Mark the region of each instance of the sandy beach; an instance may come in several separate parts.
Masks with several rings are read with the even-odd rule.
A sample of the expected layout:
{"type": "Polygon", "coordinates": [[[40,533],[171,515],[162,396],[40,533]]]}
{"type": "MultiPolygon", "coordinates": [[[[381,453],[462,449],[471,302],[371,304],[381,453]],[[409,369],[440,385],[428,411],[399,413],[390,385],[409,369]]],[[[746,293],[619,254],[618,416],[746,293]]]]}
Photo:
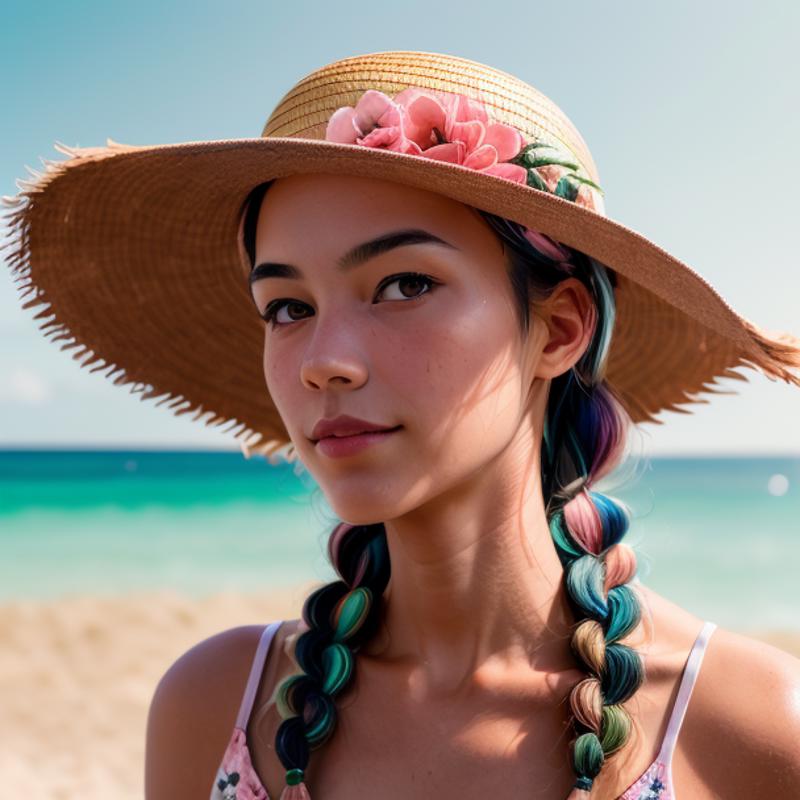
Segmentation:
{"type": "MultiPolygon", "coordinates": [[[[278,592],[259,594],[219,594],[200,599],[164,592],[107,597],[75,596],[54,602],[24,601],[0,605],[0,757],[0,772],[6,787],[17,787],[28,800],[135,800],[143,797],[144,733],[148,706],[159,677],[180,654],[205,637],[233,626],[297,617],[313,583],[278,592]]],[[[741,631],[800,656],[800,632],[741,631]]]]}
{"type": "Polygon", "coordinates": [[[254,595],[227,593],[200,599],[164,592],[105,597],[75,596],[54,602],[24,601],[0,605],[0,769],[5,787],[18,787],[29,800],[141,800],[143,792],[144,737],[148,705],[160,676],[178,656],[202,639],[229,627],[299,617],[304,599],[314,584],[284,591],[254,595]]]}

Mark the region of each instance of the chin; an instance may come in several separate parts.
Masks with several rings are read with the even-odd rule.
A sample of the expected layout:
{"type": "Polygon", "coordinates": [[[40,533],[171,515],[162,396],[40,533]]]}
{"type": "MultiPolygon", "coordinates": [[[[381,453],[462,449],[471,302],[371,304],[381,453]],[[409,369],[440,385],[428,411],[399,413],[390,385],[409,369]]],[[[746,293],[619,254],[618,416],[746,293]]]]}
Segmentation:
{"type": "Polygon", "coordinates": [[[341,520],[351,525],[372,525],[395,517],[398,513],[397,505],[392,502],[386,502],[385,498],[371,498],[368,493],[362,491],[356,493],[352,496],[347,496],[335,487],[332,491],[327,491],[323,488],[327,502],[335,515],[341,520]]]}
{"type": "Polygon", "coordinates": [[[351,525],[370,525],[398,518],[414,508],[415,504],[401,485],[383,477],[379,471],[372,474],[364,473],[359,476],[347,475],[319,477],[318,484],[325,497],[326,503],[337,518],[351,525]]]}

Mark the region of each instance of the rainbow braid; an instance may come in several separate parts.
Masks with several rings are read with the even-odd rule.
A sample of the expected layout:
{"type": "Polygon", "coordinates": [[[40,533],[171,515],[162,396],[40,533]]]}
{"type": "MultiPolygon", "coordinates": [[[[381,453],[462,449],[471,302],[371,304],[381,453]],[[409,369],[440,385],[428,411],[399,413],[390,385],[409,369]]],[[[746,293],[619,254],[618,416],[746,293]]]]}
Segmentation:
{"type": "Polygon", "coordinates": [[[283,720],[276,733],[276,753],[286,769],[286,786],[279,800],[299,800],[309,795],[303,779],[311,751],[323,745],[335,731],[337,715],[334,699],[351,681],[354,673],[354,654],[374,633],[381,619],[383,595],[390,576],[389,553],[383,524],[351,526],[341,522],[332,532],[328,545],[329,558],[341,580],[327,584],[314,591],[305,601],[301,615],[309,629],[299,636],[295,646],[295,658],[303,673],[288,676],[279,686],[276,693],[276,706],[283,720]]]}
{"type": "MultiPolygon", "coordinates": [[[[564,573],[567,596],[578,621],[571,640],[572,652],[587,675],[569,694],[576,737],[571,743],[575,783],[567,800],[586,798],[607,759],[627,744],[633,721],[622,705],[644,681],[644,664],[636,651],[619,642],[636,628],[642,616],[638,598],[628,584],[636,574],[636,553],[621,541],[629,526],[629,514],[620,502],[589,489],[589,484],[609,473],[621,459],[630,418],[603,377],[615,319],[615,275],[595,260],[508,220],[475,208],[507,247],[510,281],[516,297],[521,332],[529,331],[531,304],[545,298],[565,276],[575,276],[587,286],[595,302],[592,340],[574,368],[552,380],[543,427],[541,458],[542,492],[551,533],[564,573]]],[[[381,617],[383,595],[390,576],[390,561],[384,524],[353,526],[342,523],[334,528],[328,545],[329,559],[342,579],[321,587],[308,597],[301,613],[308,627],[295,644],[295,658],[304,673],[286,678],[277,689],[277,706],[283,720],[276,734],[276,751],[286,769],[287,784],[279,800],[306,800],[309,796],[303,778],[311,752],[330,738],[337,722],[334,697],[352,681],[355,652],[372,636],[381,617]]],[[[268,183],[255,188],[245,204],[243,245],[252,264],[254,257],[256,219],[268,183]]]]}
{"type": "Polygon", "coordinates": [[[542,487],[551,534],[564,571],[567,595],[578,622],[572,634],[571,649],[582,668],[590,674],[569,693],[576,737],[572,744],[572,766],[577,778],[568,800],[587,797],[607,758],[627,744],[632,728],[632,719],[622,704],[640,688],[645,674],[641,655],[619,641],[633,631],[641,620],[641,608],[635,592],[627,585],[635,576],[637,565],[635,552],[621,541],[628,529],[630,518],[622,503],[589,489],[589,484],[608,473],[622,458],[629,418],[603,377],[615,319],[614,276],[600,263],[504,219],[479,212],[510,247],[511,277],[522,327],[527,331],[530,287],[538,299],[546,296],[559,281],[551,270],[576,276],[590,289],[595,303],[595,331],[585,353],[572,369],[552,380],[543,429],[541,461],[542,487]]]}
{"type": "MultiPolygon", "coordinates": [[[[578,737],[573,743],[573,768],[577,776],[575,797],[584,789],[587,793],[607,758],[626,744],[631,732],[631,717],[621,704],[638,690],[644,679],[644,668],[639,653],[618,641],[633,631],[640,622],[641,610],[636,596],[627,584],[636,574],[636,558],[631,548],[620,542],[629,527],[629,518],[625,509],[611,497],[587,489],[596,474],[590,469],[566,490],[572,497],[561,504],[555,503],[548,517],[552,536],[564,570],[567,592],[577,618],[581,620],[575,629],[571,641],[572,651],[589,676],[575,686],[570,695],[570,704],[578,737]]],[[[598,385],[590,396],[567,385],[565,392],[574,401],[577,397],[588,409],[611,408],[605,389],[598,385]]],[[[603,427],[595,427],[597,442],[585,448],[588,453],[597,452],[603,444],[603,427]]],[[[573,445],[578,449],[584,439],[574,430],[561,450],[573,445]]],[[[594,460],[594,464],[604,465],[608,462],[594,460]]]]}

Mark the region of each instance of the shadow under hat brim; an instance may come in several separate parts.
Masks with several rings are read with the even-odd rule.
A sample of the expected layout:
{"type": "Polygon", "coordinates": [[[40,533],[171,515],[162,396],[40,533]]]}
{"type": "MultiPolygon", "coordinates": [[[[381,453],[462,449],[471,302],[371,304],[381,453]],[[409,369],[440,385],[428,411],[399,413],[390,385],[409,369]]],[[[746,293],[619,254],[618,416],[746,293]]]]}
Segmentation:
{"type": "Polygon", "coordinates": [[[229,424],[247,448],[268,455],[290,442],[268,393],[262,369],[264,326],[254,307],[237,242],[239,215],[248,191],[263,181],[303,173],[347,174],[384,179],[428,190],[524,224],[597,259],[617,273],[617,314],[605,377],[635,422],[657,422],[656,413],[706,401],[697,394],[722,392],[714,385],[719,378],[747,379],[733,368],[746,366],[800,386],[800,340],[787,334],[764,331],[735,312],[703,277],[644,236],[608,218],[554,195],[457,165],[394,152],[311,139],[269,137],[144,146],[124,145],[109,141],[105,148],[57,148],[70,158],[44,162],[47,170],[30,181],[20,181],[20,194],[3,200],[11,209],[7,262],[15,275],[25,307],[40,307],[41,330],[92,371],[102,370],[143,398],[158,398],[177,414],[193,413],[207,425],[229,424]]]}

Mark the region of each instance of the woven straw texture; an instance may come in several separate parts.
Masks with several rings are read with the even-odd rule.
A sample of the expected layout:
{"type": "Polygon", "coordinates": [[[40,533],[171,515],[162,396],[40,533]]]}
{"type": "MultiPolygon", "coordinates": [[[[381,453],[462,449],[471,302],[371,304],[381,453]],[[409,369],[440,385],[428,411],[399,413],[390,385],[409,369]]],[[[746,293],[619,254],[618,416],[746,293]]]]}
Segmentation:
{"type": "Polygon", "coordinates": [[[4,198],[11,234],[6,257],[26,308],[36,308],[42,331],[92,372],[102,370],[117,384],[208,425],[226,425],[246,451],[294,460],[294,449],[267,392],[262,370],[263,326],[250,297],[237,238],[242,204],[249,190],[262,181],[298,173],[324,172],[382,178],[437,192],[529,226],[597,259],[617,272],[617,316],[606,375],[634,422],[661,422],[655,415],[666,409],[685,412],[688,404],[708,402],[701,394],[719,392],[718,378],[747,379],[734,369],[745,366],[800,386],[800,340],[788,334],[764,331],[736,313],[701,275],[644,237],[602,214],[554,195],[461,166],[383,150],[323,141],[328,117],[341,106],[354,105],[366,89],[377,89],[391,96],[409,86],[465,93],[486,104],[491,120],[515,126],[527,140],[541,139],[557,145],[578,160],[581,174],[599,183],[598,172],[583,138],[559,108],[532,87],[503,72],[450,55],[410,52],[373,53],[335,62],[301,79],[276,105],[259,138],[138,147],[108,141],[104,148],[56,148],[69,158],[59,161],[42,160],[46,169],[19,183],[20,193],[4,198]]]}

